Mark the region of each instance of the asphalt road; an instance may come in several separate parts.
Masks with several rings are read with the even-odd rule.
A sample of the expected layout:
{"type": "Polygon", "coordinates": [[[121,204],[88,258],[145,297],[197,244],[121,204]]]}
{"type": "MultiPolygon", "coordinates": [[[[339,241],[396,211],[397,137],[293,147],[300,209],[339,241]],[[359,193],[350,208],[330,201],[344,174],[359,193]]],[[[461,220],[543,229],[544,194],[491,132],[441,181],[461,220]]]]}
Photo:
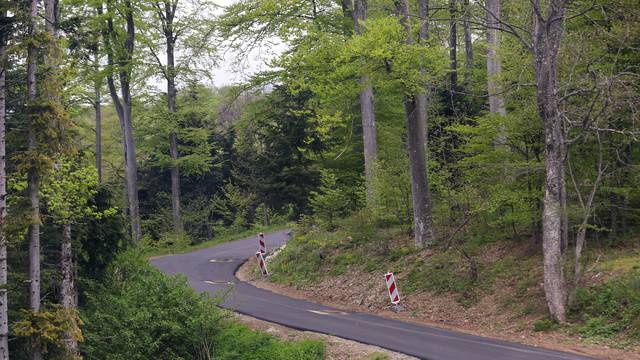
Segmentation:
{"type": "MultiPolygon", "coordinates": [[[[363,313],[341,311],[307,301],[289,298],[239,281],[235,276],[235,271],[248,257],[254,257],[257,249],[257,237],[222,244],[209,248],[186,254],[166,256],[152,260],[153,264],[166,274],[184,274],[194,289],[215,296],[226,295],[221,306],[256,318],[280,324],[293,328],[323,333],[378,346],[424,359],[473,360],[528,360],[551,359],[576,360],[590,358],[572,354],[538,348],[390,319],[363,313]]],[[[285,231],[265,235],[268,248],[275,248],[285,243],[289,239],[285,231]]]]}

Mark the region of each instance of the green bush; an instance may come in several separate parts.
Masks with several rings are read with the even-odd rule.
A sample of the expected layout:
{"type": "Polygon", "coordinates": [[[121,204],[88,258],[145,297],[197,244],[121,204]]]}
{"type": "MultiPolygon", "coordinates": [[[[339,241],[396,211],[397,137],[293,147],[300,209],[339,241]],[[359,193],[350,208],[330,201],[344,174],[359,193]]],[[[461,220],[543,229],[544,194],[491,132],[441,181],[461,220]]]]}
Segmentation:
{"type": "Polygon", "coordinates": [[[85,340],[80,346],[85,359],[116,360],[133,360],[164,359],[168,360],[191,359],[321,359],[324,352],[323,343],[306,341],[292,343],[279,341],[266,334],[253,331],[225,317],[228,313],[217,308],[215,301],[205,295],[194,292],[183,277],[167,277],[156,270],[137,251],[129,251],[119,255],[109,268],[102,285],[95,284],[87,293],[87,305],[80,314],[85,324],[83,329],[85,340]]]}
{"type": "Polygon", "coordinates": [[[149,359],[195,359],[207,344],[213,342],[220,327],[222,313],[215,306],[214,302],[203,295],[196,294],[189,286],[185,279],[180,277],[166,277],[155,269],[135,251],[127,251],[117,257],[109,269],[102,285],[97,285],[86,293],[87,305],[81,313],[82,318],[86,325],[84,329],[85,341],[81,346],[86,359],[120,359],[124,360],[149,359]]]}
{"type": "Polygon", "coordinates": [[[537,320],[534,324],[534,331],[539,332],[543,332],[552,330],[557,329],[558,325],[558,323],[548,318],[544,318],[544,319],[537,320]]]}
{"type": "Polygon", "coordinates": [[[576,303],[573,309],[573,314],[580,320],[584,321],[584,325],[579,330],[585,336],[610,336],[622,331],[633,338],[640,339],[640,270],[618,277],[603,284],[584,289],[580,289],[577,294],[576,303]]]}

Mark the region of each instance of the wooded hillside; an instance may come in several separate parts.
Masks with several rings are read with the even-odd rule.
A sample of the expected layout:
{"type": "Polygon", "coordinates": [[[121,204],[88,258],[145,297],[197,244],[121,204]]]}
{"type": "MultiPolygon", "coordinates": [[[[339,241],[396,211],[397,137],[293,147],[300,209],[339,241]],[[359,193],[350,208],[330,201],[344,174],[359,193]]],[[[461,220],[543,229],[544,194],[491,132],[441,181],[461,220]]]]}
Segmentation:
{"type": "MultiPolygon", "coordinates": [[[[131,329],[119,359],[141,352],[161,329],[145,327],[154,306],[169,314],[183,296],[191,304],[167,320],[176,337],[194,336],[194,342],[175,344],[172,338],[136,358],[210,358],[209,345],[216,343],[223,359],[234,351],[221,334],[237,331],[247,349],[260,340],[222,319],[210,300],[192,293],[183,280],[162,278],[142,260],[144,255],[185,250],[255,229],[295,222],[311,259],[289,253],[288,261],[320,262],[312,270],[299,268],[308,278],[335,266],[367,266],[367,255],[398,256],[389,263],[422,251],[440,255],[411,270],[415,285],[432,275],[454,278],[464,269],[468,283],[482,282],[484,247],[503,241],[508,249],[529,249],[527,269],[541,272],[547,325],[601,321],[593,326],[638,342],[640,310],[638,265],[627,266],[602,288],[590,288],[583,277],[603,256],[638,258],[640,219],[640,6],[633,0],[446,0],[241,0],[225,3],[207,0],[31,0],[1,2],[0,18],[0,359],[106,358],[105,334],[131,329]],[[213,69],[229,58],[239,66],[267,53],[266,71],[255,71],[240,83],[214,88],[213,69]],[[167,291],[149,295],[158,301],[143,302],[147,290],[158,287],[167,291]],[[188,327],[181,316],[193,312],[198,316],[188,327]]],[[[264,353],[301,354],[315,359],[323,355],[319,343],[273,343],[264,353]]],[[[282,265],[283,282],[303,276],[282,265]]]]}

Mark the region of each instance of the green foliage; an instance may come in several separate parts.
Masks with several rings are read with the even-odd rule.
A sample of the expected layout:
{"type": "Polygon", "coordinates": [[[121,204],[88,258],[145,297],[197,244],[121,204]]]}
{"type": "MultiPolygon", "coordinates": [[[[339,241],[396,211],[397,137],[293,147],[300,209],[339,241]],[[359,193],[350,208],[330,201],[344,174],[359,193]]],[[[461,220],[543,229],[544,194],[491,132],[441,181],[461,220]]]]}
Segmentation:
{"type": "Polygon", "coordinates": [[[273,280],[293,284],[311,284],[321,276],[320,270],[325,261],[323,259],[326,255],[325,250],[327,246],[325,238],[321,240],[312,234],[296,234],[295,238],[290,240],[284,250],[276,257],[271,265],[271,271],[273,280]]]}
{"type": "Polygon", "coordinates": [[[423,290],[433,291],[437,293],[464,293],[472,290],[473,284],[466,271],[465,266],[459,256],[452,252],[446,252],[431,257],[426,261],[419,260],[414,263],[407,276],[403,289],[407,293],[423,290]]]}
{"type": "Polygon", "coordinates": [[[152,267],[147,260],[134,251],[128,251],[118,256],[110,267],[104,280],[86,292],[87,304],[81,315],[86,324],[85,329],[85,343],[81,346],[88,359],[143,359],[158,358],[177,359],[196,358],[198,351],[214,340],[220,326],[222,314],[215,307],[215,303],[203,295],[198,295],[191,289],[184,278],[167,278],[152,267]]]}
{"type": "Polygon", "coordinates": [[[323,344],[315,341],[305,341],[294,343],[284,343],[262,333],[252,331],[227,319],[225,312],[216,307],[216,302],[205,295],[194,292],[184,278],[164,276],[156,270],[137,251],[129,251],[119,255],[115,262],[111,265],[103,284],[97,284],[87,293],[88,303],[81,315],[85,322],[85,341],[81,346],[86,359],[204,359],[212,357],[218,359],[322,359],[324,352],[323,344]]]}
{"type": "Polygon", "coordinates": [[[209,109],[203,102],[210,99],[208,90],[195,86],[188,90],[188,96],[182,96],[177,99],[178,113],[172,113],[167,110],[165,97],[151,98],[147,106],[142,108],[136,120],[140,124],[136,128],[136,132],[140,139],[138,143],[141,153],[146,154],[148,165],[166,169],[176,165],[184,176],[198,175],[208,171],[214,166],[214,160],[212,156],[212,145],[209,140],[209,130],[213,109],[209,109]],[[170,157],[170,134],[175,134],[178,140],[178,150],[179,156],[175,161],[170,157]]]}
{"type": "Polygon", "coordinates": [[[77,341],[83,341],[83,335],[78,326],[82,326],[82,322],[79,317],[76,311],[71,309],[66,309],[61,306],[53,304],[49,309],[36,312],[25,310],[20,310],[20,319],[13,323],[13,331],[18,338],[27,339],[30,346],[38,346],[46,354],[48,359],[70,359],[65,354],[65,334],[70,334],[77,341]]]}
{"type": "Polygon", "coordinates": [[[406,154],[401,154],[393,160],[379,160],[376,166],[374,186],[376,195],[372,209],[378,219],[388,224],[410,224],[413,216],[411,190],[408,158],[406,154]]]}
{"type": "Polygon", "coordinates": [[[386,354],[377,352],[375,353],[373,353],[367,356],[365,360],[388,360],[389,358],[390,357],[386,354]]]}
{"type": "Polygon", "coordinates": [[[278,86],[271,92],[247,106],[241,120],[236,124],[237,136],[234,147],[237,152],[237,158],[234,168],[234,174],[238,184],[256,196],[256,200],[269,210],[279,212],[286,211],[287,207],[292,205],[295,217],[307,210],[309,192],[317,186],[319,176],[312,158],[323,150],[323,144],[316,132],[317,124],[314,112],[307,103],[313,94],[307,92],[291,93],[287,87],[278,86]]]}
{"type": "MultiPolygon", "coordinates": [[[[126,223],[122,213],[118,212],[110,216],[96,217],[87,217],[75,230],[77,242],[80,246],[75,249],[79,273],[79,287],[83,290],[82,280],[87,279],[97,280],[102,278],[105,272],[118,253],[130,245],[126,239],[126,223]]],[[[114,209],[115,196],[112,190],[106,185],[102,185],[97,188],[96,194],[89,201],[88,205],[99,213],[104,213],[109,209],[114,209]]]]}
{"type": "Polygon", "coordinates": [[[93,166],[87,165],[87,156],[77,159],[62,156],[57,162],[53,171],[49,172],[42,183],[41,190],[42,199],[46,202],[48,212],[55,217],[59,223],[71,223],[91,217],[98,218],[113,216],[118,211],[114,208],[103,209],[99,211],[95,205],[91,204],[90,200],[97,194],[98,180],[97,169],[93,166]]]}
{"type": "Polygon", "coordinates": [[[558,323],[550,319],[546,318],[538,320],[534,324],[534,331],[539,332],[544,332],[556,329],[558,328],[558,323]]]}
{"type": "Polygon", "coordinates": [[[361,187],[342,183],[336,174],[328,170],[324,170],[321,176],[321,184],[317,191],[310,192],[310,204],[316,219],[329,228],[334,227],[336,220],[346,216],[357,208],[361,207],[364,201],[364,192],[361,187]]]}
{"type": "Polygon", "coordinates": [[[574,316],[585,322],[578,330],[585,336],[598,336],[609,337],[619,332],[623,331],[631,337],[640,340],[640,271],[633,271],[620,277],[612,279],[602,284],[584,289],[579,289],[573,312],[574,316]]]}
{"type": "Polygon", "coordinates": [[[229,324],[220,331],[217,341],[214,345],[216,359],[227,360],[237,359],[260,360],[270,360],[274,359],[281,360],[295,359],[306,360],[319,360],[324,358],[325,354],[324,344],[318,341],[308,340],[287,343],[277,340],[270,336],[259,332],[250,330],[243,326],[235,324],[229,324]]]}

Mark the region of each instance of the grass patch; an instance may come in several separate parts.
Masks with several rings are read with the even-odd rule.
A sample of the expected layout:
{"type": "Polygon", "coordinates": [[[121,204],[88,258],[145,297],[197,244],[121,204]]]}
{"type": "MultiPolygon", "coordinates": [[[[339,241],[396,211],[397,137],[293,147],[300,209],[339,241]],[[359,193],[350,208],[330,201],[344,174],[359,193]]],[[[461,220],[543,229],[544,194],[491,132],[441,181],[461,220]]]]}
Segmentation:
{"type": "Polygon", "coordinates": [[[602,271],[609,271],[619,273],[627,273],[636,270],[640,270],[640,251],[636,251],[636,253],[629,255],[627,251],[623,256],[615,256],[620,254],[614,254],[614,256],[610,256],[599,264],[597,268],[602,271]]]}
{"type": "Polygon", "coordinates": [[[271,266],[271,279],[274,281],[298,286],[313,283],[320,277],[320,269],[326,262],[326,252],[338,235],[334,233],[325,233],[323,237],[317,237],[310,233],[296,235],[294,239],[290,240],[285,248],[275,259],[271,266]]]}
{"type": "Polygon", "coordinates": [[[325,355],[325,347],[324,343],[314,340],[305,340],[294,342],[284,342],[264,333],[252,330],[243,325],[232,323],[221,330],[214,347],[216,356],[215,358],[221,360],[234,360],[238,359],[257,360],[268,360],[277,359],[286,360],[290,359],[309,360],[316,360],[323,359],[325,355]]]}
{"type": "Polygon", "coordinates": [[[390,357],[386,354],[378,352],[376,352],[369,354],[366,358],[366,360],[388,360],[389,358],[390,357]]]}

